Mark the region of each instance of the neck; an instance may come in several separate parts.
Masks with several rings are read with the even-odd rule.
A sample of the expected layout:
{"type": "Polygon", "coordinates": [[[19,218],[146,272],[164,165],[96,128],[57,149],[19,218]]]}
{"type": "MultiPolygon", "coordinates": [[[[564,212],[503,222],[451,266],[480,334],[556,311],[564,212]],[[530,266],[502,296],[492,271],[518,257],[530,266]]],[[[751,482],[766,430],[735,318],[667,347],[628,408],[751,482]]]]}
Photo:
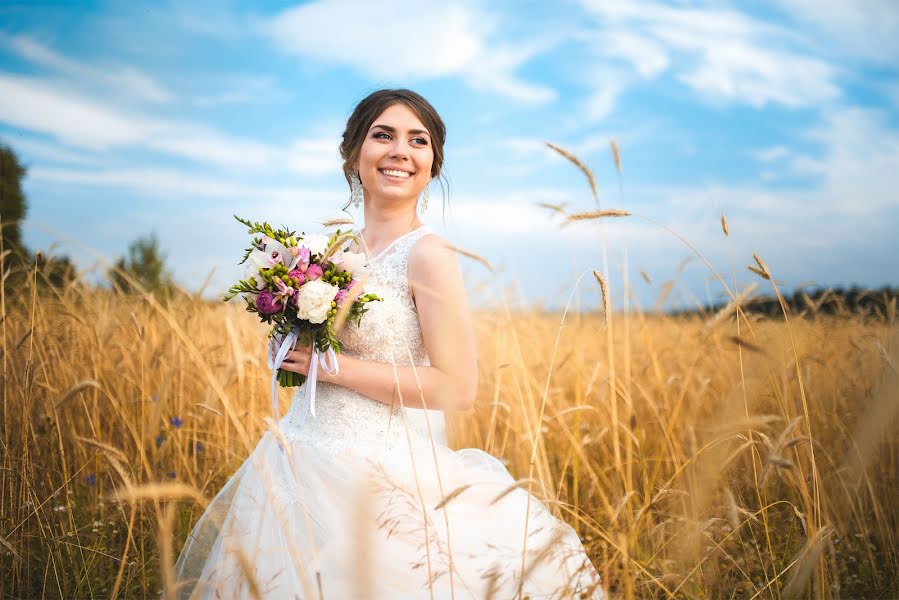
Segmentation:
{"type": "Polygon", "coordinates": [[[375,199],[366,198],[364,206],[364,228],[363,232],[367,246],[373,250],[378,250],[391,242],[398,237],[421,226],[422,223],[417,214],[415,201],[399,203],[380,203],[375,199]]]}

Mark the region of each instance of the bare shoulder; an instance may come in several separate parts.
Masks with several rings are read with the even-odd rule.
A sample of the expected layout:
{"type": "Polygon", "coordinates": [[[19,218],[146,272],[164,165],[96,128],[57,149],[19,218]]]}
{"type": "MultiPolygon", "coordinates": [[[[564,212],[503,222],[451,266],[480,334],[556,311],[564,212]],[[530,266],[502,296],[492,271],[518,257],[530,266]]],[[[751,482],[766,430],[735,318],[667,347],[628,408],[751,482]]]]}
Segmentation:
{"type": "Polygon", "coordinates": [[[436,271],[443,271],[447,269],[453,269],[457,267],[457,260],[453,246],[446,240],[437,234],[429,233],[417,240],[410,250],[409,257],[409,269],[410,273],[424,274],[436,271]]]}
{"type": "Polygon", "coordinates": [[[429,233],[416,241],[409,252],[409,279],[414,288],[416,283],[425,283],[429,285],[452,285],[457,279],[461,284],[461,275],[455,250],[451,244],[437,234],[429,233]]]}

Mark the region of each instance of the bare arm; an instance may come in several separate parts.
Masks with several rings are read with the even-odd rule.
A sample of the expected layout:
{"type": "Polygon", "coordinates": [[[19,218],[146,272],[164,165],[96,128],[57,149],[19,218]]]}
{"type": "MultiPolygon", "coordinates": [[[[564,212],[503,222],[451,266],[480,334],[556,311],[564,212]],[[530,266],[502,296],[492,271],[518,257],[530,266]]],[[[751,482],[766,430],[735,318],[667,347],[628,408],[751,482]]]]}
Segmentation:
{"type": "MultiPolygon", "coordinates": [[[[473,406],[477,387],[477,367],[474,335],[463,283],[455,253],[435,236],[427,236],[415,243],[409,257],[409,282],[418,312],[424,345],[431,362],[431,366],[411,367],[363,360],[348,356],[341,356],[339,373],[335,377],[319,371],[320,380],[341,385],[385,404],[402,402],[405,407],[453,410],[467,410],[473,406]]],[[[308,371],[310,352],[309,348],[298,348],[289,355],[282,368],[303,373],[308,371]]]]}

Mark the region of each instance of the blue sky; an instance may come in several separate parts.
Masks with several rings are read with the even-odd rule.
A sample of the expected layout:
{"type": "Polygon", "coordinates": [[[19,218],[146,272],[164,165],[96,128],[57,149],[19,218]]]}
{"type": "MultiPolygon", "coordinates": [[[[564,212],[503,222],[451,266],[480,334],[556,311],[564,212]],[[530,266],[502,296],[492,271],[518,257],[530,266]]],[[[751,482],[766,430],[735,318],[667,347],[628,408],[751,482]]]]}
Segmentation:
{"type": "MultiPolygon", "coordinates": [[[[688,238],[728,280],[734,263],[742,286],[755,278],[744,268],[758,251],[783,285],[899,285],[899,6],[893,0],[726,3],[589,0],[578,2],[381,2],[4,3],[0,8],[0,140],[14,148],[30,170],[25,185],[31,207],[23,231],[31,248],[59,247],[85,268],[120,255],[132,239],[156,231],[179,282],[195,290],[214,268],[211,291],[223,290],[240,271],[233,265],[246,241],[233,213],[310,230],[320,220],[337,215],[347,195],[336,147],[346,118],[357,100],[378,87],[411,86],[431,100],[447,122],[446,172],[452,184],[445,221],[435,194],[426,221],[455,244],[483,255],[500,268],[494,276],[464,260],[467,281],[479,302],[513,289],[516,301],[563,305],[579,272],[593,268],[608,271],[619,299],[627,281],[640,303],[651,307],[666,280],[678,278],[672,301],[689,304],[720,299],[722,291],[698,259],[682,266],[691,251],[662,227],[688,238]],[[605,222],[565,227],[537,202],[566,203],[571,212],[596,208],[582,173],[543,145],[548,140],[574,152],[597,173],[601,207],[630,209],[636,217],[605,222]],[[613,138],[621,149],[623,173],[620,184],[608,146],[613,138]],[[720,232],[721,212],[730,221],[730,240],[720,232]],[[601,239],[605,239],[608,267],[603,264],[601,239]]],[[[586,306],[596,300],[593,278],[583,282],[586,306]]]]}

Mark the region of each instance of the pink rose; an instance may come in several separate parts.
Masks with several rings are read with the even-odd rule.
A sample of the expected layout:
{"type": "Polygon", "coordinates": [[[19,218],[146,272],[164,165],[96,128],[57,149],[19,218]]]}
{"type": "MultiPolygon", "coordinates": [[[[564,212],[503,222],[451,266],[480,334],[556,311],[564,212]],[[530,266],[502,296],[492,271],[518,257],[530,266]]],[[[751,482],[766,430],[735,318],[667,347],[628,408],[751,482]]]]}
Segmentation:
{"type": "Polygon", "coordinates": [[[260,313],[265,315],[277,313],[281,309],[281,305],[275,299],[273,294],[267,290],[263,290],[258,295],[255,302],[255,306],[260,313]]]}
{"type": "Polygon", "coordinates": [[[347,289],[340,289],[335,296],[335,300],[338,306],[342,306],[347,297],[348,293],[347,289]]]}
{"type": "Polygon", "coordinates": [[[300,286],[304,284],[307,278],[303,271],[299,267],[289,272],[288,276],[293,279],[297,279],[300,286]]]}
{"type": "Polygon", "coordinates": [[[306,269],[305,274],[306,280],[309,281],[319,279],[323,274],[323,269],[319,265],[313,264],[306,269]]]}

